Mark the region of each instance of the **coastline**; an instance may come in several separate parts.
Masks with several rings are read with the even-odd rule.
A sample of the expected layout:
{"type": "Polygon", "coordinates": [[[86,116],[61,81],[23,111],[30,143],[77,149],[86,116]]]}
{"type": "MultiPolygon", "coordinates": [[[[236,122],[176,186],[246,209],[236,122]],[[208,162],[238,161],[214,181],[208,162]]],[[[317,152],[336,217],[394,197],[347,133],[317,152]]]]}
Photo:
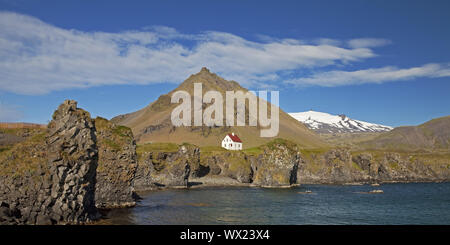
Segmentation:
{"type": "Polygon", "coordinates": [[[253,188],[274,189],[286,189],[290,188],[301,187],[305,185],[334,186],[364,186],[366,185],[374,187],[378,187],[387,184],[410,184],[433,183],[449,183],[449,180],[434,180],[412,181],[384,181],[375,183],[370,181],[366,182],[353,182],[343,183],[321,182],[310,182],[298,183],[290,185],[276,186],[259,185],[251,183],[241,183],[236,180],[229,177],[211,177],[207,176],[207,177],[198,178],[194,178],[189,181],[187,186],[182,185],[178,186],[173,186],[157,187],[139,190],[135,190],[138,195],[145,194],[149,192],[169,190],[174,189],[182,189],[186,190],[193,189],[200,189],[218,187],[222,188],[245,187],[253,188]]]}
{"type": "Polygon", "coordinates": [[[87,111],[77,107],[77,101],[66,100],[57,108],[47,129],[15,131],[29,135],[20,142],[15,144],[1,154],[0,184],[0,224],[83,224],[99,218],[99,210],[127,208],[136,204],[139,200],[138,194],[143,192],[168,189],[193,189],[213,187],[242,187],[280,189],[285,189],[308,184],[331,185],[353,185],[397,183],[449,182],[450,178],[450,153],[425,154],[404,152],[357,151],[343,148],[306,149],[288,140],[278,138],[256,148],[239,151],[228,151],[218,147],[200,147],[187,143],[179,145],[168,143],[137,145],[132,130],[101,118],[92,119],[87,111]]]}
{"type": "Polygon", "coordinates": [[[135,208],[110,210],[97,224],[133,224],[156,225],[162,224],[183,225],[187,224],[196,225],[207,225],[222,224],[226,225],[245,224],[291,224],[295,225],[308,224],[425,224],[433,221],[440,224],[448,224],[444,217],[450,217],[448,210],[440,212],[443,202],[448,199],[450,187],[448,183],[395,183],[382,185],[378,187],[369,186],[321,185],[316,184],[290,188],[279,189],[244,186],[229,186],[225,187],[211,186],[191,190],[170,188],[143,193],[142,199],[135,208]],[[405,212],[409,213],[412,218],[406,218],[405,212]],[[429,216],[432,209],[433,217],[429,216]]]}

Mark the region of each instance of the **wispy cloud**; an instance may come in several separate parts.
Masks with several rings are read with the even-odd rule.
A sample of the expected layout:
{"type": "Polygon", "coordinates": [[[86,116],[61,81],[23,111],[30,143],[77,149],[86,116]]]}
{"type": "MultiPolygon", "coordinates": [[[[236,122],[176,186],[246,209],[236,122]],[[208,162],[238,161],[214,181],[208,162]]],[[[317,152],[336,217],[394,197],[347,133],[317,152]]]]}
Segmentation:
{"type": "Polygon", "coordinates": [[[336,70],[313,74],[312,76],[308,77],[292,79],[285,82],[287,83],[302,86],[313,85],[326,86],[331,87],[336,86],[360,84],[371,83],[381,83],[395,81],[409,80],[424,77],[432,78],[441,77],[446,77],[450,76],[450,64],[427,64],[422,66],[402,69],[395,67],[388,67],[350,71],[342,71],[336,70]]]}
{"type": "Polygon", "coordinates": [[[371,38],[361,38],[357,39],[353,39],[348,41],[348,46],[352,48],[367,48],[383,46],[390,44],[391,44],[391,41],[387,39],[371,38]]]}
{"type": "Polygon", "coordinates": [[[248,84],[257,83],[269,78],[277,77],[277,73],[288,70],[329,66],[336,64],[346,64],[359,61],[376,56],[372,49],[363,47],[357,48],[348,48],[339,46],[340,42],[329,39],[323,39],[318,42],[305,42],[293,39],[275,39],[264,42],[250,41],[238,36],[228,33],[209,31],[197,34],[183,34],[172,28],[162,26],[152,27],[141,30],[134,30],[118,33],[94,32],[85,32],[60,28],[43,22],[33,17],[9,12],[0,12],[0,90],[23,94],[43,94],[56,90],[116,84],[146,84],[166,82],[178,83],[185,79],[188,75],[199,71],[202,66],[208,66],[211,70],[229,78],[248,84]]]}
{"type": "Polygon", "coordinates": [[[167,82],[180,83],[191,74],[198,72],[201,67],[205,66],[225,77],[253,87],[270,87],[280,82],[289,74],[290,80],[284,83],[302,85],[335,86],[365,83],[379,83],[423,77],[449,76],[448,65],[432,64],[417,67],[400,69],[395,67],[388,67],[355,71],[339,71],[335,68],[343,69],[349,64],[377,56],[373,48],[389,44],[388,39],[366,38],[343,40],[323,38],[308,41],[293,39],[283,39],[259,35],[259,41],[251,41],[239,36],[229,33],[210,31],[194,34],[181,33],[173,28],[162,26],[155,26],[117,33],[97,32],[87,32],[60,28],[41,21],[33,17],[10,12],[0,12],[0,90],[21,94],[43,94],[57,90],[119,84],[147,84],[167,82]],[[325,71],[306,77],[294,74],[307,74],[318,69],[325,71]]]}

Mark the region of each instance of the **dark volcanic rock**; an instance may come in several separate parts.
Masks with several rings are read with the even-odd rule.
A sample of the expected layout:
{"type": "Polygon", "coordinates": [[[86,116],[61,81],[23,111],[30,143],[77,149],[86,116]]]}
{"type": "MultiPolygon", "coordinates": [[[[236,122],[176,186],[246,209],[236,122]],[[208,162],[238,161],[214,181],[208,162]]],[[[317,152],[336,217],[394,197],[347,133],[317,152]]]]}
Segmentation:
{"type": "Polygon", "coordinates": [[[448,153],[438,153],[432,154],[414,153],[375,152],[365,152],[353,153],[346,149],[333,149],[325,152],[307,153],[302,153],[302,161],[298,173],[299,182],[306,184],[318,183],[323,184],[365,183],[402,182],[437,182],[450,180],[450,173],[448,153]]]}
{"type": "Polygon", "coordinates": [[[289,186],[297,183],[297,171],[299,163],[301,159],[299,153],[293,145],[283,140],[278,140],[269,146],[265,146],[259,155],[255,155],[247,154],[242,151],[228,151],[224,150],[214,151],[200,152],[199,148],[186,144],[179,147],[178,151],[172,152],[153,150],[146,151],[140,153],[135,188],[139,190],[151,189],[156,187],[171,186],[186,186],[189,177],[196,178],[201,178],[207,176],[217,176],[230,178],[236,180],[241,183],[251,183],[263,186],[289,186]]]}
{"type": "Polygon", "coordinates": [[[201,165],[207,167],[210,175],[219,175],[231,178],[236,180],[242,183],[251,183],[253,180],[253,171],[251,166],[253,161],[255,160],[254,157],[248,157],[245,153],[238,151],[227,151],[219,153],[209,155],[211,154],[205,154],[205,156],[202,156],[201,165]]]}
{"type": "Polygon", "coordinates": [[[98,156],[95,132],[95,128],[88,112],[78,108],[75,101],[66,100],[55,112],[46,133],[36,135],[25,141],[16,145],[9,151],[2,155],[0,159],[0,201],[1,205],[0,222],[11,224],[46,224],[83,223],[98,218],[94,197],[95,178],[98,156]]]}
{"type": "Polygon", "coordinates": [[[191,145],[180,145],[178,152],[147,152],[143,153],[139,160],[135,183],[136,190],[146,190],[164,186],[168,187],[173,186],[181,186],[188,187],[188,179],[193,165],[198,166],[199,162],[199,149],[191,145]]]}
{"type": "Polygon", "coordinates": [[[102,118],[96,118],[95,122],[97,137],[99,156],[96,180],[97,179],[95,195],[96,206],[99,208],[113,208],[134,206],[136,204],[133,183],[137,168],[136,145],[131,129],[123,126],[118,126],[102,118]]]}
{"type": "Polygon", "coordinates": [[[135,184],[137,189],[142,190],[168,186],[185,186],[189,177],[194,178],[196,182],[202,183],[202,177],[208,177],[205,181],[213,183],[216,176],[219,184],[223,178],[230,178],[239,182],[262,186],[281,187],[291,186],[295,184],[341,184],[364,183],[393,182],[427,182],[446,181],[450,180],[450,159],[448,153],[425,154],[421,153],[365,152],[353,152],[348,149],[339,148],[326,150],[322,149],[299,149],[296,144],[282,139],[278,139],[250,151],[228,151],[221,149],[207,149],[203,152],[191,145],[184,145],[179,147],[178,151],[167,151],[150,147],[148,151],[141,150],[135,184]]]}
{"type": "Polygon", "coordinates": [[[371,163],[373,159],[371,154],[363,153],[352,158],[352,161],[356,163],[361,169],[370,173],[371,171],[371,163]]]}
{"type": "Polygon", "coordinates": [[[97,215],[94,196],[95,184],[95,179],[98,157],[98,151],[96,143],[95,126],[88,112],[77,108],[77,102],[67,100],[54,112],[53,119],[48,125],[49,133],[47,140],[48,154],[53,186],[50,197],[54,198],[54,204],[49,215],[58,222],[60,221],[77,223],[90,220],[97,215]]]}
{"type": "Polygon", "coordinates": [[[296,146],[292,145],[287,142],[275,141],[263,148],[264,153],[258,157],[253,167],[255,173],[253,183],[262,186],[289,186],[297,183],[297,173],[300,160],[300,155],[296,146]]]}

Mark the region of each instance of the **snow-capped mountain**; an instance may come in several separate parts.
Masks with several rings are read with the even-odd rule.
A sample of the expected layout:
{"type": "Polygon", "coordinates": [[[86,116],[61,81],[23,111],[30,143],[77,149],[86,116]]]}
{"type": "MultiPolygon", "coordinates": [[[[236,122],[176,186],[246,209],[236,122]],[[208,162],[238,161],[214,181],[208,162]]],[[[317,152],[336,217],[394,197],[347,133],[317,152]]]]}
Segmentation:
{"type": "Polygon", "coordinates": [[[326,113],[313,111],[305,111],[307,112],[289,113],[289,115],[303,123],[309,128],[319,133],[348,133],[371,132],[383,132],[392,130],[393,128],[388,126],[377,124],[351,119],[344,115],[334,115],[326,113]]]}

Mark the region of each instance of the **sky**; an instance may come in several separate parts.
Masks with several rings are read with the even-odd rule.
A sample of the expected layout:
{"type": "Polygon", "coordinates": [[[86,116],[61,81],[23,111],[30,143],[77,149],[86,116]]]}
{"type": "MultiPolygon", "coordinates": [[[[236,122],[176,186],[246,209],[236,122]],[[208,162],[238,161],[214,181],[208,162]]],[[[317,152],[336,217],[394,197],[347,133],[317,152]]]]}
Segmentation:
{"type": "Polygon", "coordinates": [[[416,1],[412,0],[382,1],[233,1],[97,1],[54,1],[0,0],[0,121],[47,123],[56,107],[66,99],[76,99],[80,107],[90,112],[92,116],[112,117],[140,109],[173,89],[192,74],[205,67],[228,80],[234,80],[251,90],[280,90],[280,108],[287,112],[296,112],[312,110],[345,115],[355,119],[392,126],[416,125],[437,117],[450,115],[450,1],[416,1]]]}

